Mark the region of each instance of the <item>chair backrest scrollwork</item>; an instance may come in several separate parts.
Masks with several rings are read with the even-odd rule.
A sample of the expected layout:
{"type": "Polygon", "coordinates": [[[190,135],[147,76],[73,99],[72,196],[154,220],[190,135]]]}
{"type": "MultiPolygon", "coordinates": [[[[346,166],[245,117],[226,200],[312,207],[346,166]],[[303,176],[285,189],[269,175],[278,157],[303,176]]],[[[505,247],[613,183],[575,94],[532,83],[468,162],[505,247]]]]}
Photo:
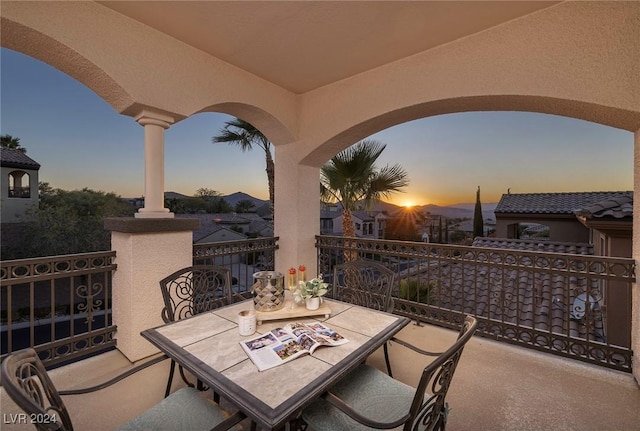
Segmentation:
{"type": "Polygon", "coordinates": [[[212,310],[232,303],[232,288],[229,268],[208,265],[193,265],[179,270],[161,280],[160,285],[165,306],[162,312],[164,322],[171,322],[183,319],[203,312],[212,310]]]}
{"type": "Polygon", "coordinates": [[[440,355],[424,369],[413,401],[410,413],[412,419],[405,425],[405,430],[416,429],[428,431],[445,429],[449,407],[446,402],[446,396],[465,345],[473,335],[477,327],[477,320],[471,316],[466,316],[456,342],[448,349],[440,355]],[[416,428],[412,428],[412,424],[421,424],[416,428]]]}
{"type": "Polygon", "coordinates": [[[393,305],[391,294],[395,281],[395,272],[376,262],[360,260],[356,260],[334,266],[333,283],[333,296],[342,301],[383,311],[392,311],[393,305]]]}
{"type": "Polygon", "coordinates": [[[72,423],[66,407],[35,350],[28,348],[9,355],[2,363],[0,374],[2,378],[2,386],[10,397],[28,416],[38,431],[51,431],[55,430],[66,431],[73,431],[72,423]]]}

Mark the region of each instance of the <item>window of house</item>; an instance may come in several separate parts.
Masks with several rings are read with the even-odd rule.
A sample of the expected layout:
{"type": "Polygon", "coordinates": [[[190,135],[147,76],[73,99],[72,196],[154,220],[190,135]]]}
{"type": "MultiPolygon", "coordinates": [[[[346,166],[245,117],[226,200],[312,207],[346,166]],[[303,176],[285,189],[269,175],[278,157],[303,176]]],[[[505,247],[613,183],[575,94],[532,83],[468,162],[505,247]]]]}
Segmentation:
{"type": "Polygon", "coordinates": [[[8,188],[9,186],[8,195],[11,198],[30,198],[30,189],[29,174],[23,171],[11,171],[8,176],[8,188]]]}
{"type": "Polygon", "coordinates": [[[321,222],[321,230],[325,231],[329,231],[333,229],[333,220],[329,219],[322,219],[321,222]]]}

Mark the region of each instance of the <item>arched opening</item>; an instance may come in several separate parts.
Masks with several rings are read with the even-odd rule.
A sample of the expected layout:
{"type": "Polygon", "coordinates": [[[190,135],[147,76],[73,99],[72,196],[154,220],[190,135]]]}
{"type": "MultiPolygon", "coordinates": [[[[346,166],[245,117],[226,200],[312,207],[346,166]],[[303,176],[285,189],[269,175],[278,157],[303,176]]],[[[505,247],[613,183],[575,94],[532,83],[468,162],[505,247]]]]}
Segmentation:
{"type": "Polygon", "coordinates": [[[8,196],[11,198],[31,198],[30,176],[27,172],[19,170],[15,170],[8,174],[8,196]]]}

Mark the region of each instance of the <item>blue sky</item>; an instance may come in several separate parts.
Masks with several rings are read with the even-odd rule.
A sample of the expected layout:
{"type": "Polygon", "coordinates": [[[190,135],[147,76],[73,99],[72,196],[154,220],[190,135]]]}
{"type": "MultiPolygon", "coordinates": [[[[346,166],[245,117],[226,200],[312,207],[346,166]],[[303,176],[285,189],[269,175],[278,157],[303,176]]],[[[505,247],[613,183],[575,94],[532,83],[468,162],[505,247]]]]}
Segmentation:
{"type": "MultiPolygon", "coordinates": [[[[483,203],[495,202],[509,189],[516,193],[633,190],[633,133],[584,121],[550,115],[520,112],[468,112],[430,117],[398,125],[370,136],[388,145],[380,160],[380,165],[399,163],[408,171],[410,182],[405,193],[395,194],[389,201],[399,205],[408,203],[445,205],[475,201],[476,187],[480,186],[483,203]]],[[[87,187],[128,197],[142,196],[144,191],[144,130],[132,118],[118,114],[90,89],[46,64],[16,52],[2,48],[0,52],[0,133],[19,137],[29,156],[41,164],[40,181],[48,182],[52,187],[70,190],[87,187]]],[[[226,194],[242,191],[260,199],[268,199],[264,158],[260,149],[242,153],[236,146],[211,143],[211,139],[231,117],[223,114],[203,113],[179,122],[168,129],[165,136],[165,189],[192,196],[198,188],[205,187],[226,194]]]]}

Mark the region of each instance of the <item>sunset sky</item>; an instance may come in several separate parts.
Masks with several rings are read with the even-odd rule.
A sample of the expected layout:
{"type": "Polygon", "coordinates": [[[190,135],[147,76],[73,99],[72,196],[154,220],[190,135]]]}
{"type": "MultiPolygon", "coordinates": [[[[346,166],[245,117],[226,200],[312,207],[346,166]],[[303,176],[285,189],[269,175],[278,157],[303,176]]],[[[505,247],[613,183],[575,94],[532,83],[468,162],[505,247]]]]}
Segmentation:
{"type": "MultiPolygon", "coordinates": [[[[388,145],[379,164],[401,164],[409,174],[410,183],[405,193],[395,194],[389,201],[395,204],[440,205],[474,202],[476,189],[480,185],[483,203],[497,202],[508,189],[513,193],[633,190],[633,135],[629,132],[579,120],[543,114],[516,112],[471,112],[430,117],[398,125],[370,136],[388,145]]],[[[44,63],[2,47],[0,51],[0,131],[20,139],[29,156],[41,164],[40,181],[47,182],[53,187],[71,190],[87,187],[128,197],[142,196],[144,192],[144,130],[131,118],[117,113],[87,87],[44,63]]],[[[198,188],[205,187],[226,194],[242,191],[260,199],[268,199],[264,154],[260,149],[242,153],[238,147],[211,143],[211,139],[231,117],[223,114],[202,113],[170,126],[165,135],[165,190],[193,195],[198,188]]]]}

